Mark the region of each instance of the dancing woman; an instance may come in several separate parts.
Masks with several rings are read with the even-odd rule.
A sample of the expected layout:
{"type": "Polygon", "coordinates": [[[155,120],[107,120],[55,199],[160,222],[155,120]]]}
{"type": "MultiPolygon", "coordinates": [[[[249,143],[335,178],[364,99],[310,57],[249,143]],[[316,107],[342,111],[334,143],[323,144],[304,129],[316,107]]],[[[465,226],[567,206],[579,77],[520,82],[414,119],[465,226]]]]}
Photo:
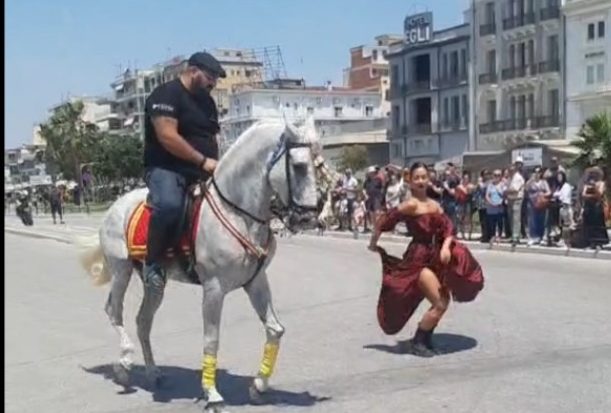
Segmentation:
{"type": "Polygon", "coordinates": [[[427,196],[429,178],[425,164],[417,163],[410,168],[412,198],[382,215],[378,221],[370,242],[369,249],[380,253],[382,258],[383,272],[382,286],[377,309],[378,322],[385,333],[390,335],[398,333],[404,326],[424,298],[431,302],[431,307],[423,316],[412,342],[412,354],[424,357],[430,357],[436,354],[432,339],[433,332],[447,309],[452,297],[457,302],[473,301],[483,286],[483,274],[479,264],[464,245],[454,240],[452,224],[438,203],[427,196]],[[377,244],[382,232],[392,231],[398,222],[405,222],[413,238],[406,251],[401,259],[389,255],[377,244]]]}

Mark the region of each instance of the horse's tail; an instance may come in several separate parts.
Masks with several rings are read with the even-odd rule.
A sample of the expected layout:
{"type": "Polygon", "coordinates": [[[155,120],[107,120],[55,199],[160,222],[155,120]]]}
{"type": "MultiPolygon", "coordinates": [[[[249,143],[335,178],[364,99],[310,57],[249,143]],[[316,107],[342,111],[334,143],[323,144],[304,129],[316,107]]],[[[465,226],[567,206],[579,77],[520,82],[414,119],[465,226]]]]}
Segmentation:
{"type": "Polygon", "coordinates": [[[80,237],[74,241],[80,250],[79,255],[80,263],[91,279],[92,283],[96,286],[101,286],[107,283],[111,280],[111,276],[105,263],[104,257],[98,234],[86,237],[80,237]]]}

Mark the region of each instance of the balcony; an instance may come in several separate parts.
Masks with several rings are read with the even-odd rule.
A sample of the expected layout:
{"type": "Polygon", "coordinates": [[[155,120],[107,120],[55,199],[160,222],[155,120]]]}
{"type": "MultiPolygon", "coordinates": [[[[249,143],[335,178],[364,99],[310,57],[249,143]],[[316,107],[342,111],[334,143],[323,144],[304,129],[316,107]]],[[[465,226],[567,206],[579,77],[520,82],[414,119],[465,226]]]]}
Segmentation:
{"type": "Polygon", "coordinates": [[[560,8],[557,6],[554,6],[550,7],[544,8],[540,10],[540,20],[542,21],[554,19],[559,19],[560,17],[560,8]]]}
{"type": "Polygon", "coordinates": [[[533,76],[537,74],[537,65],[533,64],[532,65],[528,65],[506,68],[502,70],[502,80],[508,80],[518,78],[522,78],[528,76],[533,76]]]}
{"type": "Polygon", "coordinates": [[[408,83],[406,86],[406,90],[403,94],[408,94],[428,91],[431,90],[431,83],[430,78],[429,80],[419,81],[408,83]]]}
{"type": "Polygon", "coordinates": [[[439,87],[450,87],[459,85],[467,81],[467,75],[465,74],[459,74],[461,75],[455,74],[457,75],[451,75],[447,77],[443,77],[438,79],[437,83],[439,87]]]}
{"type": "Polygon", "coordinates": [[[411,125],[408,129],[408,134],[411,135],[423,135],[430,134],[432,133],[432,129],[431,124],[424,123],[422,124],[417,124],[411,125]]]}
{"type": "Polygon", "coordinates": [[[560,60],[556,59],[555,60],[551,60],[542,62],[539,63],[538,69],[539,73],[559,72],[560,70],[560,60]]]}
{"type": "Polygon", "coordinates": [[[540,128],[559,127],[560,125],[560,121],[559,116],[555,115],[551,115],[553,116],[542,116],[535,118],[535,121],[536,127],[540,128]]]}
{"type": "Polygon", "coordinates": [[[485,73],[479,75],[479,84],[490,84],[497,83],[498,79],[498,77],[497,73],[485,73]]]}
{"type": "Polygon", "coordinates": [[[480,25],[480,36],[485,36],[493,34],[496,32],[496,27],[495,23],[490,23],[488,24],[484,24],[480,25]]]}
{"type": "Polygon", "coordinates": [[[525,13],[526,14],[505,18],[503,21],[503,30],[509,30],[531,24],[535,23],[535,12],[525,13]]]}
{"type": "Polygon", "coordinates": [[[504,125],[503,121],[493,121],[488,123],[480,124],[479,127],[480,134],[486,134],[498,132],[502,131],[504,125]]]}

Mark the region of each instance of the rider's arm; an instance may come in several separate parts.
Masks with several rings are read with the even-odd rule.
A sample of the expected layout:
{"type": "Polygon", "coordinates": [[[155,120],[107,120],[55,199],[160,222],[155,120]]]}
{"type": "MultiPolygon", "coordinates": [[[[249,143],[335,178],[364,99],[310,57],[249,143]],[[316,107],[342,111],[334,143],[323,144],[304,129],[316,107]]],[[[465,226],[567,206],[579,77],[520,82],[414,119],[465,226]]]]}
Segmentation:
{"type": "Polygon", "coordinates": [[[178,124],[179,98],[173,94],[171,90],[167,88],[162,88],[153,92],[146,103],[147,116],[151,117],[152,123],[157,137],[161,145],[172,154],[179,158],[200,166],[205,159],[204,155],[199,152],[190,145],[178,132],[178,124]]]}

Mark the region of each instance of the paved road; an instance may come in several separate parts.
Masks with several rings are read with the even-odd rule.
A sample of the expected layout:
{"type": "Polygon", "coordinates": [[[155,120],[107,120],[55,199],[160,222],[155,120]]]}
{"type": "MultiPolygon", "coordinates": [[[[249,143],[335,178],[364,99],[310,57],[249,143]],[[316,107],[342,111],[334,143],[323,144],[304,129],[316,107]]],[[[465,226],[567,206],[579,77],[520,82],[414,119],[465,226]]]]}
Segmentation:
{"type": "MultiPolygon", "coordinates": [[[[412,321],[396,338],[383,335],[374,317],[381,269],[376,256],[366,251],[362,242],[327,238],[303,237],[282,240],[270,276],[278,313],[287,330],[273,382],[273,405],[253,407],[247,404],[246,388],[258,365],[265,333],[242,291],[231,294],[226,301],[221,340],[219,386],[233,412],[363,412],[540,413],[611,412],[611,332],[609,295],[611,280],[609,261],[476,251],[488,277],[485,289],[475,303],[452,306],[435,338],[446,354],[429,360],[396,353],[396,342],[412,336],[416,324],[412,321]]],[[[10,413],[175,412],[198,412],[202,406],[193,403],[199,392],[199,364],[202,340],[199,288],[171,283],[154,327],[153,342],[158,362],[169,377],[168,385],[154,392],[143,385],[141,368],[136,369],[133,389],[126,391],[106,378],[117,355],[118,341],[102,310],[107,290],[93,288],[78,267],[72,245],[6,234],[6,322],[5,407],[10,413]]],[[[126,321],[135,340],[134,320],[142,289],[135,277],[126,298],[126,321]]],[[[400,253],[400,246],[390,246],[389,250],[400,253]]]]}

